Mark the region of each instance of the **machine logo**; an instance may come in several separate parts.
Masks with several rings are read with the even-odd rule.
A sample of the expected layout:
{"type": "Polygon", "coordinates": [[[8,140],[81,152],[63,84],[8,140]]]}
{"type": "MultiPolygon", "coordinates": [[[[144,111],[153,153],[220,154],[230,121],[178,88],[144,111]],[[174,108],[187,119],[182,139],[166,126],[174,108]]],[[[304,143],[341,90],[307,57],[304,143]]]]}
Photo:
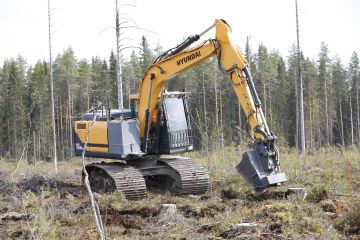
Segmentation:
{"type": "Polygon", "coordinates": [[[179,66],[185,63],[201,56],[201,55],[200,51],[198,51],[194,53],[181,59],[177,61],[177,66],[179,66]]]}

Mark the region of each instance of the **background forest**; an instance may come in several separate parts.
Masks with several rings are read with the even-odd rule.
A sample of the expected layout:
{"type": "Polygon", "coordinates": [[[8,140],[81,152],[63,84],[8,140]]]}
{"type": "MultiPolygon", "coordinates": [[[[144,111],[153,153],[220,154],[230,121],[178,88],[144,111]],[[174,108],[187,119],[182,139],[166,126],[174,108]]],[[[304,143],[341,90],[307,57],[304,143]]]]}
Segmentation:
{"type": "MultiPolygon", "coordinates": [[[[360,110],[359,95],[360,71],[358,54],[354,51],[346,67],[338,56],[330,56],[327,44],[323,42],[320,46],[317,59],[310,59],[304,55],[301,56],[302,77],[304,82],[304,102],[306,143],[307,151],[330,145],[343,146],[355,144],[360,146],[360,110]]],[[[5,60],[0,68],[0,157],[7,159],[33,159],[50,160],[52,155],[52,138],[50,92],[49,65],[47,61],[40,60],[32,67],[20,55],[18,58],[5,60]]],[[[238,105],[238,101],[228,78],[218,69],[217,60],[213,58],[208,60],[170,81],[167,90],[184,90],[190,92],[192,113],[195,131],[195,140],[197,149],[211,151],[224,146],[243,144],[249,140],[246,119],[238,105]]],[[[91,107],[94,97],[105,105],[109,98],[110,106],[117,109],[116,55],[112,52],[107,60],[96,57],[90,59],[77,59],[73,49],[69,48],[58,56],[53,63],[53,70],[58,158],[62,160],[72,158],[72,123],[91,107]]],[[[251,49],[249,40],[244,47],[243,51],[247,59],[270,126],[278,137],[280,146],[299,147],[298,122],[298,86],[296,46],[290,48],[288,56],[284,57],[276,50],[270,50],[261,43],[257,49],[251,49]]],[[[140,40],[139,51],[133,51],[129,59],[122,58],[122,76],[124,87],[124,107],[129,108],[128,94],[137,93],[140,80],[147,68],[163,50],[161,46],[151,47],[145,37],[140,40]]]]}

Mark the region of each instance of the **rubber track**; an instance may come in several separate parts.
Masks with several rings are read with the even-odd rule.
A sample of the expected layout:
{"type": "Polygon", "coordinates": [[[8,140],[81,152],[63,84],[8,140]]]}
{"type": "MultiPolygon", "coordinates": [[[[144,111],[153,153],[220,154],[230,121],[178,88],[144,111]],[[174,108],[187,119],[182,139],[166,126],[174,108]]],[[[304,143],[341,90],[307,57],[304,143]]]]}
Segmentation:
{"type": "Polygon", "coordinates": [[[146,197],[146,187],[145,180],[140,171],[131,166],[123,164],[109,163],[95,163],[97,164],[92,164],[85,166],[88,171],[95,168],[100,168],[106,172],[114,181],[116,186],[115,186],[117,191],[121,191],[125,195],[126,199],[132,200],[136,200],[141,199],[146,197]]]}
{"type": "Polygon", "coordinates": [[[160,158],[159,161],[164,163],[170,167],[178,173],[180,179],[177,179],[181,182],[181,186],[174,190],[177,194],[184,195],[191,194],[198,195],[205,194],[209,190],[210,186],[209,175],[207,170],[192,159],[183,157],[175,157],[173,158],[160,158]]]}

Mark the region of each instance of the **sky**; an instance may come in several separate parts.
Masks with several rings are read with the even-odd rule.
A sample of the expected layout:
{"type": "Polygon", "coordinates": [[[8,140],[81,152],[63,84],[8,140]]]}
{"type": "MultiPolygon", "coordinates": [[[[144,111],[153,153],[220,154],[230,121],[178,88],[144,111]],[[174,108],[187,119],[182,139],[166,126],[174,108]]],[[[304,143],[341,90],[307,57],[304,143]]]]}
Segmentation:
{"type": "MultiPolygon", "coordinates": [[[[234,37],[240,47],[244,47],[247,36],[250,36],[250,45],[255,52],[261,42],[270,50],[277,48],[285,59],[290,48],[296,41],[295,0],[224,0],[220,1],[186,0],[177,1],[163,0],[143,0],[129,1],[119,0],[121,21],[128,21],[123,26],[135,24],[144,30],[133,28],[123,29],[122,45],[128,48],[121,52],[127,59],[133,49],[137,53],[139,48],[130,48],[134,46],[139,46],[142,34],[146,36],[153,49],[159,43],[165,50],[175,46],[188,36],[202,32],[218,18],[224,19],[231,25],[234,37]]],[[[51,35],[53,56],[60,54],[69,47],[73,49],[77,58],[90,60],[94,56],[98,56],[104,59],[108,59],[111,51],[116,48],[115,21],[115,0],[50,0],[52,27],[51,35]]],[[[316,61],[322,40],[327,43],[330,51],[330,57],[339,56],[347,66],[353,50],[360,54],[360,0],[298,0],[300,33],[300,45],[305,56],[316,61]]],[[[26,59],[29,65],[33,65],[39,60],[48,60],[49,56],[47,0],[0,0],[0,67],[5,59],[16,58],[19,54],[26,59]]],[[[203,39],[214,38],[214,30],[205,35],[203,39]]]]}

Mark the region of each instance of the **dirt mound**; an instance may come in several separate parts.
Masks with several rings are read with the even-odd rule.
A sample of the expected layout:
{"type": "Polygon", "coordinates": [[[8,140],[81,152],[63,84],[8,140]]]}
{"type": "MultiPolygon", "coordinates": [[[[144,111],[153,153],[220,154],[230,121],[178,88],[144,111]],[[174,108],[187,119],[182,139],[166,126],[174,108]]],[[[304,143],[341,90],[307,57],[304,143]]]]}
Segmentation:
{"type": "Polygon", "coordinates": [[[328,200],[324,200],[320,201],[320,204],[324,212],[328,212],[333,213],[337,215],[342,214],[348,211],[349,211],[349,207],[341,201],[337,200],[333,200],[327,199],[328,200]]]}
{"type": "Polygon", "coordinates": [[[343,233],[348,236],[352,235],[355,237],[352,239],[359,239],[360,235],[360,205],[358,202],[356,205],[352,206],[352,208],[337,221],[335,225],[335,228],[343,233]]]}
{"type": "Polygon", "coordinates": [[[4,195],[8,195],[14,192],[15,189],[16,191],[16,188],[13,183],[7,181],[2,179],[0,179],[0,194],[4,196],[4,195]]]}
{"type": "Polygon", "coordinates": [[[213,225],[205,224],[207,225],[203,225],[196,231],[199,233],[207,233],[214,229],[216,226],[217,225],[213,225]]]}
{"type": "Polygon", "coordinates": [[[31,219],[32,219],[33,216],[29,214],[23,214],[15,212],[7,212],[0,215],[0,221],[18,221],[23,220],[27,221],[31,219]]]}
{"type": "Polygon", "coordinates": [[[124,228],[129,229],[136,229],[140,230],[141,229],[140,224],[137,220],[135,215],[127,214],[122,214],[122,212],[112,208],[106,210],[106,212],[102,213],[106,217],[105,222],[106,225],[122,225],[124,228]]]}
{"type": "Polygon", "coordinates": [[[18,184],[19,188],[20,188],[24,191],[30,190],[31,191],[37,194],[38,194],[43,190],[50,190],[56,188],[56,180],[46,174],[37,174],[35,175],[34,175],[30,178],[21,180],[18,184]]]}
{"type": "MultiPolygon", "coordinates": [[[[247,235],[250,233],[255,233],[257,225],[252,223],[239,223],[241,224],[236,224],[230,228],[231,229],[225,231],[220,234],[220,237],[227,239],[235,238],[236,237],[242,234],[246,234],[247,235]]],[[[246,236],[245,239],[248,239],[248,236],[246,236]]]]}
{"type": "Polygon", "coordinates": [[[194,218],[198,219],[203,218],[214,218],[218,212],[224,212],[227,208],[227,206],[222,203],[212,203],[205,207],[199,208],[197,208],[193,206],[187,205],[179,206],[178,208],[185,218],[194,218]]]}
{"type": "Polygon", "coordinates": [[[26,191],[30,190],[36,194],[40,194],[41,192],[45,190],[52,191],[54,190],[62,192],[65,191],[80,192],[84,191],[82,185],[79,185],[65,182],[50,176],[50,175],[43,173],[41,174],[36,174],[31,177],[30,178],[21,180],[17,185],[22,191],[26,191]]]}
{"type": "Polygon", "coordinates": [[[3,196],[12,194],[17,190],[15,184],[12,182],[8,180],[8,176],[6,176],[6,174],[2,172],[0,172],[0,194],[3,196]]]}
{"type": "Polygon", "coordinates": [[[154,208],[146,207],[142,207],[144,208],[136,209],[131,209],[118,211],[123,215],[134,215],[139,216],[143,218],[146,218],[153,217],[157,216],[159,212],[158,209],[154,208]]]}
{"type": "Polygon", "coordinates": [[[226,188],[228,189],[223,189],[221,192],[221,197],[224,199],[232,200],[233,199],[239,199],[251,201],[259,202],[267,200],[280,200],[285,198],[286,192],[282,191],[267,191],[260,193],[253,192],[252,190],[240,191],[238,189],[230,188],[226,188]]]}
{"type": "Polygon", "coordinates": [[[182,205],[184,206],[179,206],[178,208],[182,213],[184,217],[189,218],[200,218],[200,215],[198,210],[189,205],[182,205]]]}
{"type": "Polygon", "coordinates": [[[325,187],[321,186],[315,186],[311,188],[307,197],[307,201],[311,202],[318,203],[325,200],[329,199],[329,195],[328,192],[325,187]]]}

